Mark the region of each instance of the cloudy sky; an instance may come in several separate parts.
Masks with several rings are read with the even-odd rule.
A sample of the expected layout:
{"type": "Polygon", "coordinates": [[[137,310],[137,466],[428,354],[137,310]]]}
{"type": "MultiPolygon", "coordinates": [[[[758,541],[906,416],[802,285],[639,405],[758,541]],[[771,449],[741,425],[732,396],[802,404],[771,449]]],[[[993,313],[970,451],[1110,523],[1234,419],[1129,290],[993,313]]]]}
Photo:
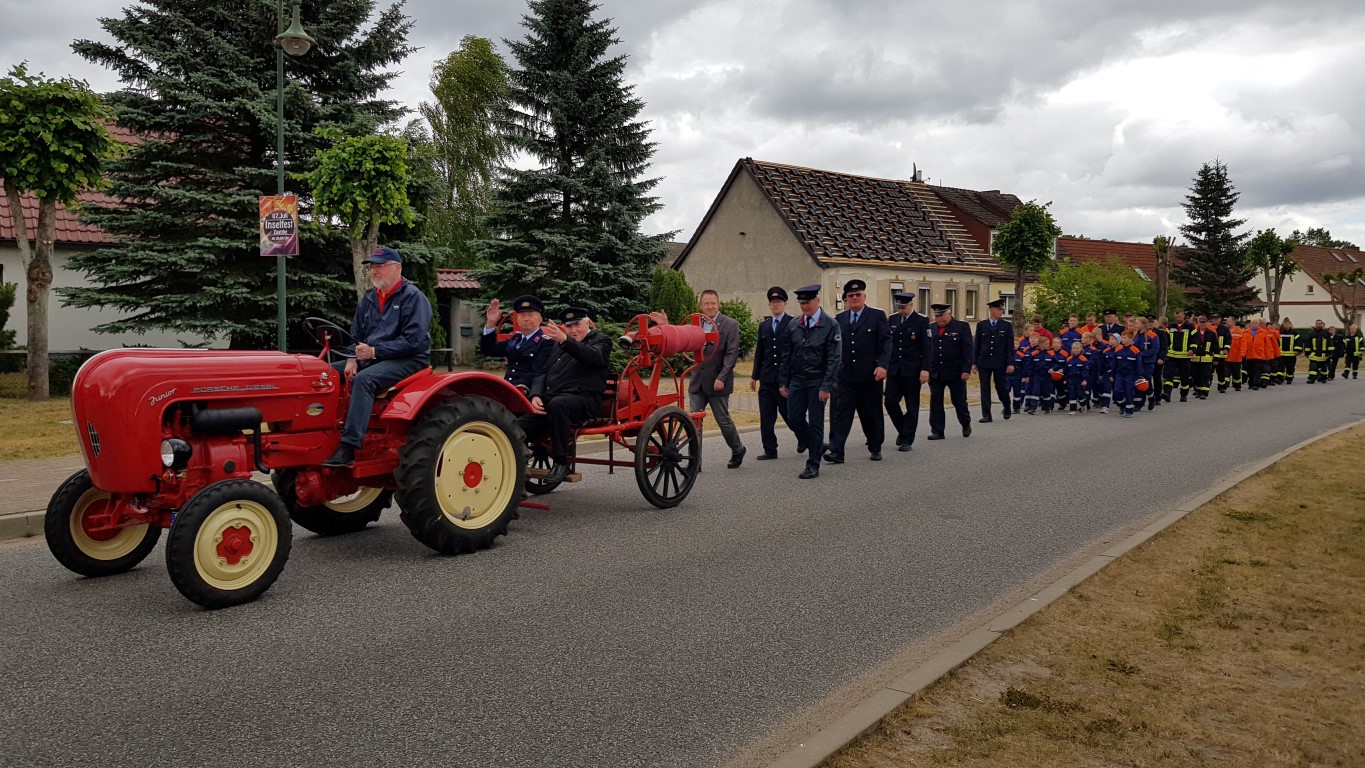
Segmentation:
{"type": "MultiPolygon", "coordinates": [[[[1221,157],[1243,197],[1238,212],[1255,228],[1327,227],[1336,236],[1365,246],[1365,6],[1356,0],[1280,2],[1256,0],[1083,0],[931,3],[920,0],[601,0],[600,14],[613,20],[659,146],[654,166],[664,209],[646,223],[651,231],[678,230],[678,240],[689,237],[737,159],[744,157],[889,178],[909,178],[916,163],[931,183],[1008,192],[1048,202],[1065,232],[1097,238],[1146,241],[1183,223],[1182,199],[1200,163],[1221,157]]],[[[69,52],[71,39],[104,36],[96,17],[119,15],[120,0],[66,0],[60,3],[0,0],[0,64],[24,61],[50,75],[76,75],[103,91],[116,87],[115,79],[69,52]]],[[[514,0],[409,0],[406,9],[416,22],[411,41],[422,49],[406,61],[394,97],[412,107],[426,98],[431,65],[471,33],[494,39],[519,37],[524,5],[514,0]]]]}

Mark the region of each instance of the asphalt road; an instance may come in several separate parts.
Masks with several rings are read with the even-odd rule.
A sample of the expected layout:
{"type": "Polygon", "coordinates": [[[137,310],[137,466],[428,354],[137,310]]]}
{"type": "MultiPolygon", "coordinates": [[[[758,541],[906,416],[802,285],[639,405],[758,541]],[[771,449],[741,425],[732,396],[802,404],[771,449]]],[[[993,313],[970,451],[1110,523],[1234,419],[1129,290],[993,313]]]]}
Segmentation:
{"type": "Polygon", "coordinates": [[[453,558],[436,557],[414,540],[391,511],[370,532],[325,540],[299,530],[285,574],[258,603],[206,613],[181,598],[165,575],[160,549],[130,574],[96,580],[78,578],[53,562],[41,541],[0,543],[0,764],[7,766],[619,766],[717,766],[875,667],[1038,580],[1041,574],[1142,522],[1243,464],[1365,415],[1365,382],[1298,385],[1166,406],[1133,419],[1087,415],[1021,416],[934,444],[920,438],[912,453],[889,452],[881,464],[868,462],[854,432],[845,466],[826,467],[817,481],[797,481],[801,465],[787,438],[783,460],[725,470],[723,441],[710,440],[707,469],[683,507],[659,512],[642,501],[632,475],[589,469],[585,481],[550,494],[553,512],[528,511],[492,551],[453,558]]]}

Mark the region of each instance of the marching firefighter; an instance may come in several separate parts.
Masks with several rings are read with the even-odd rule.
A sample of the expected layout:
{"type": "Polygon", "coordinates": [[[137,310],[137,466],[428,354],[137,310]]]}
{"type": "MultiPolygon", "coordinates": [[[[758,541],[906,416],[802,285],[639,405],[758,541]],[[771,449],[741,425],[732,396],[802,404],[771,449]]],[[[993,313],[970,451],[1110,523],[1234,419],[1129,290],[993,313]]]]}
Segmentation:
{"type": "Polygon", "coordinates": [[[1232,383],[1229,366],[1227,361],[1231,345],[1231,332],[1228,326],[1232,319],[1213,314],[1210,327],[1217,336],[1217,343],[1214,355],[1214,371],[1217,384],[1217,390],[1221,393],[1226,393],[1232,383]]]}
{"type": "Polygon", "coordinates": [[[1326,329],[1322,320],[1317,320],[1305,343],[1305,349],[1309,363],[1308,383],[1324,383],[1328,381],[1328,367],[1334,351],[1334,346],[1332,337],[1326,329]]]}
{"type": "Polygon", "coordinates": [[[1362,357],[1362,352],[1365,352],[1365,339],[1358,325],[1353,323],[1348,327],[1344,341],[1343,359],[1345,363],[1342,373],[1343,380],[1348,379],[1358,380],[1358,371],[1362,357]]]}
{"type": "MultiPolygon", "coordinates": [[[[1219,338],[1209,327],[1206,319],[1202,314],[1198,319],[1197,327],[1190,335],[1189,351],[1194,393],[1197,399],[1207,399],[1210,389],[1214,358],[1219,338]]],[[[1182,400],[1186,399],[1182,389],[1182,400]]]]}
{"type": "Polygon", "coordinates": [[[1282,321],[1278,349],[1277,368],[1278,380],[1286,384],[1292,385],[1296,374],[1296,364],[1298,355],[1303,352],[1303,344],[1301,339],[1294,329],[1292,322],[1287,318],[1282,321]]]}

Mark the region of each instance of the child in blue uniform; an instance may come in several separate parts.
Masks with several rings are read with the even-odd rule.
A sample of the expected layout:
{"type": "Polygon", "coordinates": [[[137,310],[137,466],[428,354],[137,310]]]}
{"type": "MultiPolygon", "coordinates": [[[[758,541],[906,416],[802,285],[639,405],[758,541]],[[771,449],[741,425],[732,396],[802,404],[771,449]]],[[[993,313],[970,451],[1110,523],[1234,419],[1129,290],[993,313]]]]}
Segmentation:
{"type": "Polygon", "coordinates": [[[1066,380],[1070,414],[1077,414],[1081,412],[1081,408],[1087,397],[1091,364],[1089,359],[1084,353],[1084,345],[1080,340],[1073,343],[1071,353],[1066,362],[1066,380]]]}
{"type": "Polygon", "coordinates": [[[1049,377],[1052,381],[1054,398],[1059,412],[1065,411],[1068,404],[1067,388],[1065,375],[1066,363],[1070,356],[1064,347],[1061,337],[1054,337],[1051,350],[1052,354],[1052,366],[1049,370],[1049,377]]]}
{"type": "Polygon", "coordinates": [[[1134,343],[1134,333],[1126,328],[1121,335],[1114,353],[1113,396],[1115,403],[1121,410],[1123,417],[1131,418],[1134,412],[1136,391],[1134,385],[1137,378],[1142,375],[1142,352],[1134,343]]]}
{"type": "Polygon", "coordinates": [[[1023,368],[1024,376],[1023,381],[1026,391],[1024,412],[1035,415],[1040,405],[1044,405],[1045,411],[1051,411],[1052,383],[1047,373],[1047,368],[1050,361],[1050,350],[1044,348],[1041,343],[1041,336],[1035,332],[1029,335],[1029,347],[1026,352],[1023,368]]]}
{"type": "Polygon", "coordinates": [[[1018,338],[1012,357],[1014,372],[1007,374],[1007,381],[1012,392],[1014,409],[1016,413],[1022,411],[1027,393],[1027,386],[1024,382],[1027,375],[1025,369],[1032,348],[1027,335],[1018,338]]]}

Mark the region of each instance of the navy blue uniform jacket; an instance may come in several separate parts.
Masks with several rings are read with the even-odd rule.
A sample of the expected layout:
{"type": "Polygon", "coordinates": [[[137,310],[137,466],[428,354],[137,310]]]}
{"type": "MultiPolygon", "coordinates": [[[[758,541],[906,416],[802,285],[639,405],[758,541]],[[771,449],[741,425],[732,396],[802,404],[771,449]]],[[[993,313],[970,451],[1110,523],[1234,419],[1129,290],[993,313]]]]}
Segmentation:
{"type": "Polygon", "coordinates": [[[790,339],[789,326],[792,320],[792,316],[784,314],[779,322],[777,330],[773,330],[771,316],[760,320],[758,341],[754,356],[754,364],[751,378],[762,384],[778,384],[782,360],[787,356],[790,348],[790,339]]]}
{"type": "Polygon", "coordinates": [[[897,313],[893,314],[888,321],[892,342],[892,352],[887,376],[913,377],[917,378],[921,372],[927,370],[931,352],[929,320],[926,316],[913,311],[908,317],[897,313]]]}
{"type": "Polygon", "coordinates": [[[851,324],[852,310],[845,310],[837,315],[843,339],[839,380],[852,382],[870,382],[875,380],[874,373],[876,368],[888,368],[891,351],[891,342],[887,318],[883,310],[865,306],[860,312],[858,325],[851,324]]]}
{"type": "Polygon", "coordinates": [[[975,364],[980,368],[1002,370],[1013,364],[1014,338],[1012,324],[1002,319],[997,321],[993,330],[988,319],[979,322],[976,329],[975,342],[976,355],[975,364]]]}
{"type": "MultiPolygon", "coordinates": [[[[387,298],[382,313],[379,308],[376,289],[370,289],[360,298],[351,327],[351,334],[357,342],[370,345],[375,351],[375,361],[398,359],[413,359],[429,364],[431,343],[429,328],[432,318],[432,309],[424,293],[407,279],[403,279],[399,287],[387,298]]],[[[371,361],[359,361],[359,366],[364,369],[371,361]]]]}
{"type": "Polygon", "coordinates": [[[931,327],[931,341],[932,351],[928,366],[931,379],[945,381],[961,380],[961,375],[970,373],[973,363],[973,350],[971,329],[964,321],[953,319],[946,326],[940,327],[935,323],[931,327]]]}
{"type": "Polygon", "coordinates": [[[529,388],[537,376],[545,371],[550,361],[550,353],[554,345],[539,328],[532,334],[524,339],[519,332],[502,341],[497,341],[497,333],[480,334],[480,353],[489,356],[498,356],[505,357],[508,363],[506,379],[515,385],[529,388]]]}

